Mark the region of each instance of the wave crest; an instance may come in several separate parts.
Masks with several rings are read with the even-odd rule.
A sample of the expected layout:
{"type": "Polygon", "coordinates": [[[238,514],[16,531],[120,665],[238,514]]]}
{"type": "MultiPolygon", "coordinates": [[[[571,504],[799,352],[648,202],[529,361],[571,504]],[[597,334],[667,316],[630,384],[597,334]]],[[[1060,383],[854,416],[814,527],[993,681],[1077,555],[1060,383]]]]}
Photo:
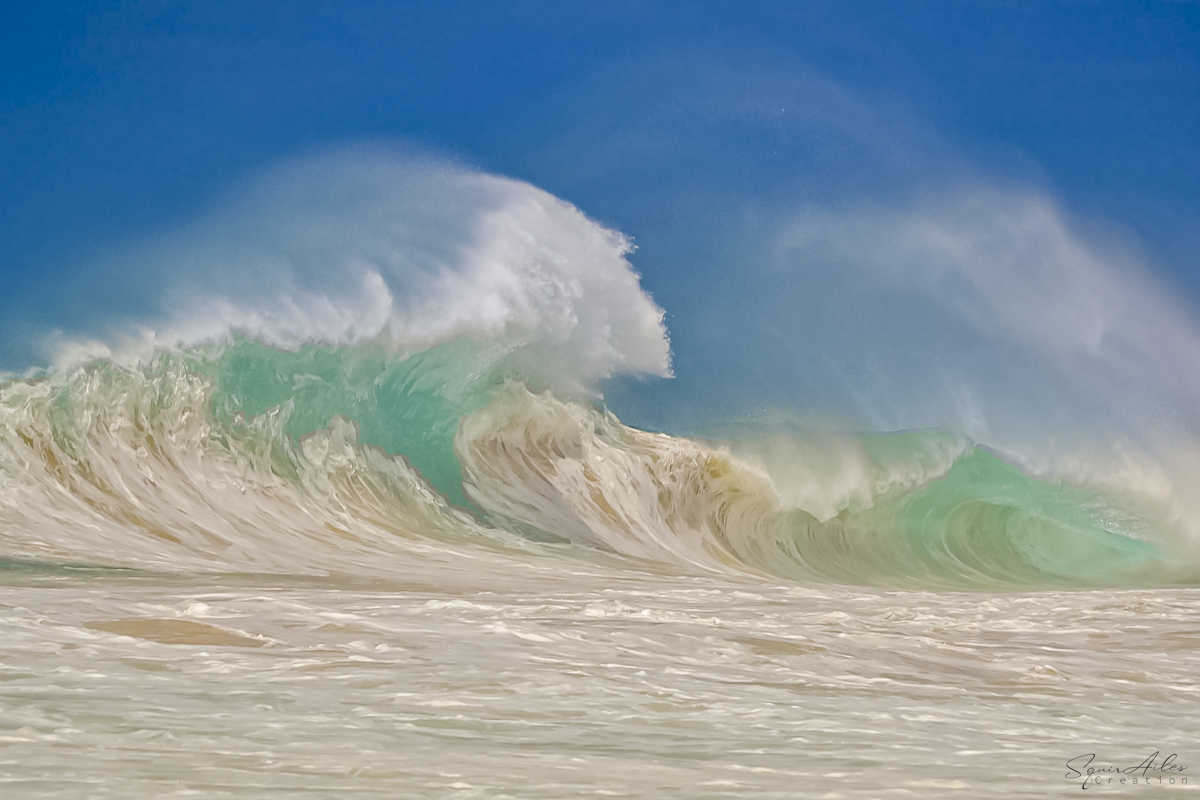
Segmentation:
{"type": "Polygon", "coordinates": [[[91,357],[115,358],[125,363],[147,360],[156,348],[184,348],[237,335],[288,349],[311,343],[344,345],[375,341],[395,351],[424,349],[466,337],[495,344],[524,359],[530,373],[561,390],[577,392],[612,374],[670,375],[670,349],[661,310],[643,290],[628,258],[634,247],[628,238],[589,219],[575,207],[527,183],[454,167],[394,150],[357,150],[329,153],[284,164],[246,184],[196,222],[100,260],[92,272],[153,311],[108,320],[89,342],[76,335],[56,343],[60,366],[91,357]]]}

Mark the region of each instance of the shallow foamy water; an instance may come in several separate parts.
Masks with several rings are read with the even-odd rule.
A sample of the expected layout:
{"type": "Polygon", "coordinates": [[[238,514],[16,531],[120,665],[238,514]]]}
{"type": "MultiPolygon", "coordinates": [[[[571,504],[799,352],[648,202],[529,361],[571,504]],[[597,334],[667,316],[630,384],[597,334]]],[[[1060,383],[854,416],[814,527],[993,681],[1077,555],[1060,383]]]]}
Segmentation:
{"type": "Polygon", "coordinates": [[[12,568],[0,573],[0,624],[5,644],[0,670],[0,779],[5,797],[434,797],[438,798],[687,797],[1041,797],[1082,788],[1065,763],[1085,753],[1123,768],[1175,752],[1184,773],[1148,773],[1181,791],[1193,768],[1200,710],[1198,596],[1188,589],[974,594],[792,586],[647,573],[599,563],[531,559],[525,568],[428,573],[412,583],[267,576],[177,576],[119,571],[12,568]]]}

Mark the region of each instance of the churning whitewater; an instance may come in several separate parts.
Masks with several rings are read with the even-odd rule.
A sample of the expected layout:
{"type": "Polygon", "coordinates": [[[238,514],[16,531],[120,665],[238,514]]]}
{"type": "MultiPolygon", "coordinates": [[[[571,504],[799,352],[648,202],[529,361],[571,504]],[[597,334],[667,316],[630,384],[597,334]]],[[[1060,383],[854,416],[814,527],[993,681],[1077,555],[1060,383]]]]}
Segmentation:
{"type": "MultiPolygon", "coordinates": [[[[807,508],[785,506],[764,459],[733,455],[730,446],[752,454],[754,441],[718,445],[635,430],[588,400],[561,399],[517,371],[512,354],[473,340],[458,340],[417,352],[394,353],[378,345],[308,345],[291,352],[243,340],[162,356],[135,368],[101,360],[45,379],[13,381],[3,388],[3,523],[7,559],[160,570],[394,577],[412,570],[414,557],[432,547],[485,548],[504,558],[543,549],[567,558],[579,548],[592,548],[693,573],[730,571],[808,582],[937,588],[1155,584],[1187,579],[1165,566],[1163,531],[1095,490],[1032,479],[986,450],[937,432],[862,437],[841,442],[843,463],[832,466],[858,479],[849,492],[845,476],[826,476],[834,496],[811,495],[807,508]]],[[[807,443],[777,434],[770,440],[803,460],[807,443]]]]}
{"type": "MultiPolygon", "coordinates": [[[[148,286],[137,311],[115,308],[92,328],[48,337],[49,366],[0,383],[0,705],[0,779],[6,796],[72,798],[171,797],[695,798],[904,796],[1039,797],[1069,776],[1068,761],[1103,744],[1115,760],[1195,743],[1195,557],[1187,497],[1189,438],[1174,436],[1169,459],[1151,436],[1017,451],[960,426],[867,432],[752,420],[714,421],[701,436],[645,431],[622,423],[604,401],[605,380],[669,378],[673,366],[665,316],[633,271],[631,241],[532,185],[397,155],[360,152],[279,167],[194,223],[100,258],[98,273],[148,286]]],[[[811,220],[788,235],[792,250],[837,224],[811,220]]],[[[1114,332],[1126,355],[1151,339],[1114,332]]],[[[1098,272],[1074,269],[1071,290],[1098,272]]]]}

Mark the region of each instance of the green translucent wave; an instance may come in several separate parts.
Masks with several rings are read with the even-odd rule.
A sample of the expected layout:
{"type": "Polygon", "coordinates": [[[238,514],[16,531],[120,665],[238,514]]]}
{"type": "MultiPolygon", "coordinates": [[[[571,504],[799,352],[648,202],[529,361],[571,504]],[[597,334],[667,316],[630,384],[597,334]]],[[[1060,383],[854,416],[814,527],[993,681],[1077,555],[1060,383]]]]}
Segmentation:
{"type": "Polygon", "coordinates": [[[469,505],[462,492],[462,473],[453,453],[453,443],[460,418],[485,405],[503,380],[497,350],[465,339],[412,354],[395,354],[375,345],[344,348],[312,344],[291,353],[244,341],[222,350],[214,359],[198,358],[196,368],[214,378],[213,411],[218,420],[234,428],[247,417],[277,411],[282,415],[284,432],[295,439],[325,428],[335,416],[346,416],[358,425],[360,443],[406,457],[432,486],[458,505],[469,505]]]}
{"type": "Polygon", "coordinates": [[[858,583],[958,588],[1002,586],[1133,585],[1163,582],[1169,572],[1160,546],[1147,538],[1155,534],[1145,522],[1100,493],[1052,481],[1033,478],[981,448],[972,448],[959,457],[945,476],[899,496],[885,499],[868,509],[844,514],[824,525],[805,520],[798,526],[803,560],[822,574],[858,583]]]}
{"type": "MultiPolygon", "coordinates": [[[[981,448],[967,448],[944,476],[897,495],[886,495],[868,508],[852,508],[824,524],[802,513],[790,514],[796,547],[793,558],[747,556],[752,566],[774,574],[869,584],[937,587],[1125,584],[1144,582],[1163,558],[1158,546],[1147,539],[1146,525],[1098,493],[1031,477],[981,448]]],[[[461,418],[487,406],[504,382],[504,353],[469,340],[461,340],[412,354],[394,354],[380,347],[307,346],[292,353],[242,341],[195,365],[213,379],[212,410],[234,432],[246,417],[279,412],[285,434],[296,439],[327,427],[336,415],[357,423],[360,442],[406,458],[432,486],[458,506],[478,511],[463,493],[463,473],[453,448],[461,418]]],[[[862,438],[875,459],[902,460],[905,450],[921,451],[927,437],[946,438],[941,433],[862,438]]],[[[668,532],[646,530],[646,535],[661,536],[668,532]]]]}
{"type": "MultiPolygon", "coordinates": [[[[836,467],[832,453],[857,453],[888,476],[872,496],[845,495],[832,518],[818,518],[780,500],[781,482],[768,480],[733,451],[628,428],[603,410],[525,392],[522,373],[500,348],[465,339],[409,354],[374,346],[309,346],[286,352],[245,340],[168,356],[133,372],[102,361],[61,384],[18,382],[0,388],[8,433],[0,431],[12,482],[34,479],[28,459],[41,459],[47,478],[79,495],[92,512],[166,536],[187,523],[164,501],[152,520],[142,505],[116,502],[122,486],[145,479],[140,497],[154,491],[158,477],[127,468],[117,480],[109,467],[116,432],[128,439],[127,452],[156,456],[137,464],[171,464],[167,447],[191,448],[207,459],[204,441],[228,441],[212,452],[264,454],[263,468],[299,485],[304,448],[294,446],[348,418],[357,430],[356,448],[373,447],[407,460],[427,483],[478,522],[542,541],[573,542],[639,558],[726,567],[797,580],[938,589],[1198,583],[1182,561],[1175,565],[1171,532],[1099,492],[1029,476],[992,453],[937,432],[856,438],[823,451],[836,467]],[[463,490],[466,454],[475,458],[473,502],[463,490]],[[198,412],[212,432],[182,435],[198,412]],[[467,440],[459,428],[473,419],[467,440]]],[[[775,461],[809,462],[790,476],[836,474],[802,442],[798,449],[774,448],[775,461]]],[[[0,555],[10,570],[31,562],[19,548],[0,555]]],[[[744,431],[749,439],[787,438],[765,429],[744,431]]],[[[13,519],[41,519],[14,506],[13,519]]],[[[215,509],[224,501],[205,495],[215,509]]]]}

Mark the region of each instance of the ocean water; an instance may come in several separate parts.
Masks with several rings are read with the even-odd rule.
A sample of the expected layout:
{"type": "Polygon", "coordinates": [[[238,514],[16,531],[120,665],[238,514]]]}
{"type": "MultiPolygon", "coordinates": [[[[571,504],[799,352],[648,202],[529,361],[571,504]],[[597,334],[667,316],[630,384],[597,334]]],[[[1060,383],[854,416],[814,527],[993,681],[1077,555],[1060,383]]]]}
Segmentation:
{"type": "MultiPolygon", "coordinates": [[[[1200,737],[1200,581],[1185,499],[1064,459],[1047,468],[953,428],[849,433],[751,421],[712,425],[701,435],[640,430],[619,421],[598,390],[606,377],[671,372],[663,311],[640,289],[627,240],[535,188],[488,176],[441,172],[370,212],[411,223],[354,230],[358,249],[331,274],[294,257],[285,292],[244,281],[257,250],[188,242],[186,252],[221,266],[209,292],[170,306],[125,340],[69,342],[56,366],[0,383],[0,790],[5,798],[224,797],[637,798],[1044,797],[1082,790],[1092,768],[1096,791],[1161,793],[1193,789],[1200,737]]],[[[308,213],[296,213],[265,238],[314,260],[308,213]]]]}

